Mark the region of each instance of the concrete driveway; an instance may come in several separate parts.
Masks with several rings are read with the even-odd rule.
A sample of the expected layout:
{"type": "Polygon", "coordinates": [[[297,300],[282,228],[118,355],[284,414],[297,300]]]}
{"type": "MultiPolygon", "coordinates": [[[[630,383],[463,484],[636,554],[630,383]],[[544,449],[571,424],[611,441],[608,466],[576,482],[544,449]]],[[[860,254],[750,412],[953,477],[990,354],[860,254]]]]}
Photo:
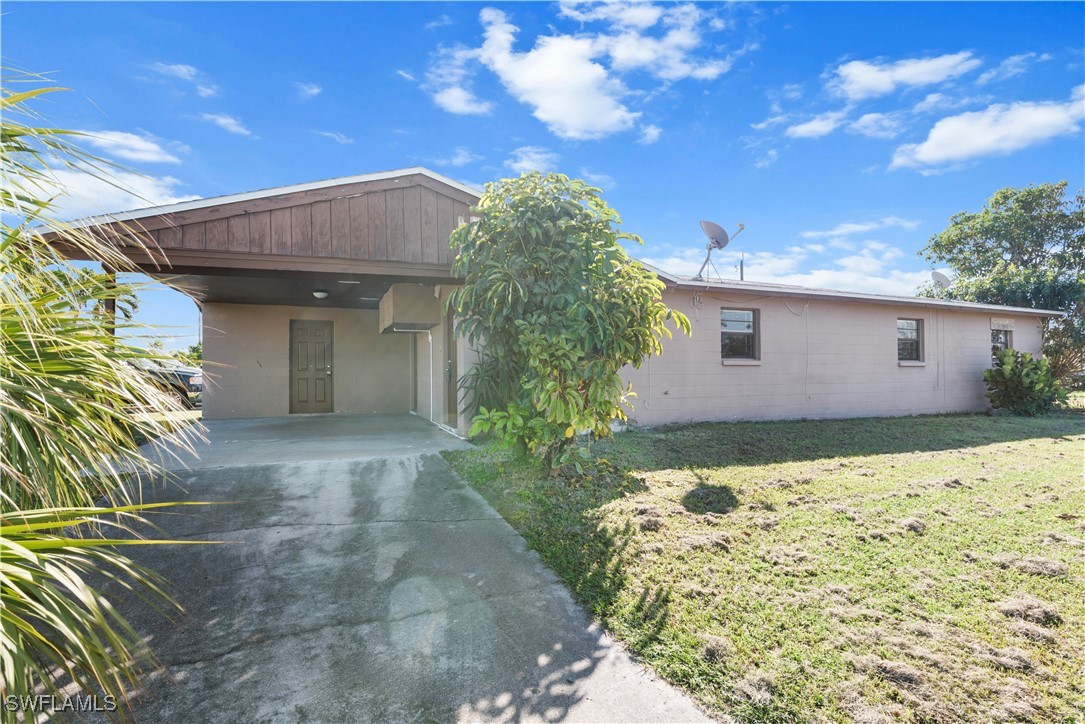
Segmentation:
{"type": "Polygon", "coordinates": [[[187,509],[155,517],[163,536],[226,541],[214,546],[157,546],[133,549],[138,560],[168,577],[187,615],[171,623],[130,600],[122,607],[139,632],[146,632],[163,666],[147,675],[148,688],[134,713],[145,722],[362,721],[705,721],[705,717],[686,697],[654,678],[593,626],[562,585],[499,515],[448,468],[436,451],[467,444],[412,416],[316,416],[207,423],[207,441],[174,482],[154,491],[157,500],[237,501],[230,505],[187,509]]]}

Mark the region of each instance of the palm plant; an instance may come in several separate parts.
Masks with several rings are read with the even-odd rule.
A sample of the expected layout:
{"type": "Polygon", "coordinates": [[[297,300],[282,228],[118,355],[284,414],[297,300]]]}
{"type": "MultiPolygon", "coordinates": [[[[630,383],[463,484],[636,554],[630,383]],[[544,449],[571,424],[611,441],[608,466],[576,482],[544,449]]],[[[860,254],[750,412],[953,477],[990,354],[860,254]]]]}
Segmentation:
{"type": "MultiPolygon", "coordinates": [[[[79,134],[44,126],[27,103],[58,88],[37,87],[19,93],[8,90],[13,83],[42,83],[39,77],[27,74],[5,79],[0,94],[0,362],[0,654],[3,697],[61,693],[59,682],[66,677],[89,694],[98,691],[123,703],[126,692],[135,687],[140,663],[152,660],[139,636],[91,582],[97,578],[123,592],[136,593],[159,606],[175,607],[157,575],[134,564],[117,547],[152,542],[142,539],[143,511],[169,504],[141,504],[139,481],[159,478],[164,472],[138,447],[141,440],[186,437],[167,413],[180,411],[179,403],[132,364],[156,356],[130,344],[116,334],[135,327],[131,320],[104,313],[116,298],[122,307],[135,298],[139,286],[72,263],[69,258],[96,259],[118,271],[136,271],[119,246],[103,236],[97,227],[66,224],[54,218],[55,172],[63,168],[110,180],[109,164],[82,151],[70,139],[79,134]]],[[[126,245],[142,245],[137,228],[124,236],[126,245]]],[[[0,718],[14,721],[18,715],[4,707],[0,718]]]]}

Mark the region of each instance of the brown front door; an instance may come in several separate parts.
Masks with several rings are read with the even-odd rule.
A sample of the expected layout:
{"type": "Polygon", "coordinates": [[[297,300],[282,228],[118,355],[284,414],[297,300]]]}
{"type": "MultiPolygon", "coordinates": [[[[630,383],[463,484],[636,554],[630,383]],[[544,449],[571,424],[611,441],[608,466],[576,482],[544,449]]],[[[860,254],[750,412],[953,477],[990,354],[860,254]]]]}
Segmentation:
{"type": "Polygon", "coordinates": [[[332,342],[332,321],[291,320],[290,325],[290,413],[333,413],[332,342]]]}

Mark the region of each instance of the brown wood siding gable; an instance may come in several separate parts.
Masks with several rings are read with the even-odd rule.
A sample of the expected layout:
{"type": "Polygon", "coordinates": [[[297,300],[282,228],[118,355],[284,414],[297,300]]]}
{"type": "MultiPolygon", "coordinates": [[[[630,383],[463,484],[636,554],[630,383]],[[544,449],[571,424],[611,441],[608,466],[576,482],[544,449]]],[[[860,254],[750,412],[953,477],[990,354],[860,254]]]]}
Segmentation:
{"type": "Polygon", "coordinates": [[[467,218],[470,200],[462,192],[447,189],[427,177],[417,175],[401,179],[401,184],[377,183],[357,194],[331,197],[331,192],[343,193],[352,187],[324,189],[317,199],[309,191],[149,218],[140,222],[148,231],[147,235],[165,251],[183,249],[286,256],[434,264],[451,264],[452,256],[447,245],[450,232],[467,218]],[[288,204],[292,198],[303,203],[288,204]]]}

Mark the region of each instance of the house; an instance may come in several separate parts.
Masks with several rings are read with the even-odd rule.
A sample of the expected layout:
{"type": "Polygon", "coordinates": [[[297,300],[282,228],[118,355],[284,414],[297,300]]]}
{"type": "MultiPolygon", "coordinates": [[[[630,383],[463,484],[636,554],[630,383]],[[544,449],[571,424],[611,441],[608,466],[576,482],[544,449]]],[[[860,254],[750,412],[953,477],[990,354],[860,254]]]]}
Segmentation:
{"type": "Polygon", "coordinates": [[[645,426],[694,420],[748,420],[880,416],[979,411],[986,409],[982,371],[991,367],[993,346],[1010,347],[1039,356],[1043,320],[1056,312],[933,299],[848,292],[746,281],[699,282],[652,269],[665,283],[664,303],[690,317],[693,335],[664,340],[664,353],[623,374],[637,392],[630,418],[645,426]]]}
{"type": "MultiPolygon", "coordinates": [[[[457,380],[476,358],[457,335],[443,305],[453,284],[448,235],[466,220],[479,192],[421,167],[203,199],[86,220],[125,247],[141,268],[189,295],[201,308],[205,365],[204,416],[208,419],[247,418],[320,413],[414,413],[460,432],[468,427],[457,393],[457,380]],[[134,237],[150,242],[169,260],[166,267],[134,237]]],[[[646,426],[675,421],[914,414],[984,409],[981,373],[990,363],[992,340],[1038,354],[1041,319],[1055,313],[939,300],[850,293],[748,282],[701,282],[653,270],[666,284],[664,302],[690,316],[694,335],[665,341],[663,355],[625,373],[637,392],[631,417],[646,426]]]]}

